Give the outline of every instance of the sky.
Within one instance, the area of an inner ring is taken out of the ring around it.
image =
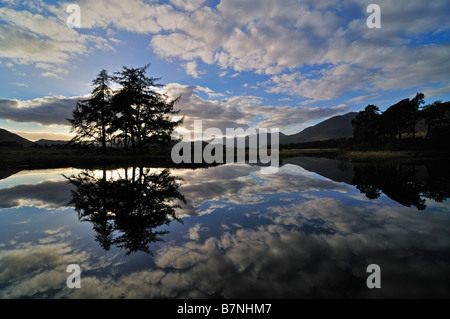
[[[225,132],[226,128],[278,128],[282,133],[292,134],[333,116],[361,110],[369,104],[376,104],[382,111],[404,98],[412,98],[418,92],[424,92],[426,104],[439,100],[450,101],[450,2],[446,0],[368,0],[325,1],[321,0],[131,0],[28,1],[0,0],[0,127],[34,141],[42,138],[67,140],[71,138],[69,118],[77,100],[87,98],[92,88],[92,81],[103,68],[111,74],[121,70],[122,66],[139,67],[149,64],[148,76],[160,78],[161,90],[170,98],[182,97],[175,106],[185,118],[183,127],[190,131],[194,120],[203,120],[203,129],[214,127]],[[380,28],[369,28],[367,21],[373,18],[367,8],[372,2],[380,7]],[[68,27],[73,11],[66,11],[71,3],[80,7],[80,27]]]

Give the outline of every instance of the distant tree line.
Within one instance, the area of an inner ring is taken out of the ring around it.
[[[278,145],[280,150],[287,149],[314,149],[319,148],[323,149],[330,148],[350,148],[353,144],[353,138],[337,138],[335,139],[330,139],[314,141],[296,143],[282,144]]]
[[[22,148],[24,147],[23,144],[13,141],[1,141],[0,143],[0,147],[11,148]]]
[[[77,144],[100,145],[103,151],[107,150],[107,146],[127,149],[131,148],[133,154],[141,153],[153,146],[167,145],[170,141],[173,130],[182,123],[183,119],[173,121],[171,116],[176,115],[180,112],[174,110],[174,105],[179,99],[169,101],[167,96],[157,92],[156,88],[163,86],[158,82],[159,78],[148,77],[146,73],[149,65],[143,67],[131,68],[123,66],[121,71],[115,72],[111,77],[106,70],[101,70],[98,75],[93,81],[93,88],[88,99],[78,101],[76,106],[72,113],[72,118],[68,119],[76,136],[70,141]],[[120,89],[113,90],[110,85],[111,82],[116,83]]]
[[[362,111],[360,111],[352,122],[354,143],[357,145],[370,147],[388,145],[397,145],[406,139],[411,140],[413,145],[418,140],[416,135],[418,123],[421,122],[426,128],[425,136],[421,136],[422,141],[425,139],[433,145],[442,145],[449,142],[450,138],[450,102],[437,101],[431,104],[423,106],[425,97],[423,93],[417,93],[413,99],[404,99],[386,109],[383,113],[377,106],[370,104]]]

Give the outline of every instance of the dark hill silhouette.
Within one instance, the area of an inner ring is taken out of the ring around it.
[[[262,133],[255,134],[257,135],[255,136],[254,134],[245,136],[244,141],[246,142],[244,142],[245,147],[249,147],[250,138],[252,138],[252,140],[256,137],[257,144],[258,146],[271,145],[272,138],[271,136],[270,129],[269,132],[265,138],[266,142],[260,144]],[[237,148],[238,138],[236,137],[232,138],[223,138],[221,142],[222,144],[227,145],[233,145]],[[280,132],[279,133],[279,138],[280,140],[286,136],[288,136]],[[212,141],[207,141],[210,142]]]
[[[19,146],[28,147],[33,145],[34,143],[16,134],[10,132],[4,129],[0,129],[0,145],[11,146]]]
[[[290,135],[286,135],[280,132],[279,137],[279,144],[293,144],[307,142],[320,141],[332,139],[348,138],[353,137],[353,128],[351,122],[359,112],[351,112],[346,114],[332,117],[321,122],[313,126],[311,126],[298,133]],[[249,136],[245,136],[245,145],[248,146]],[[232,138],[223,138],[222,143],[224,144]],[[236,145],[237,138],[234,138],[234,145]],[[257,139],[259,144],[259,135]],[[269,142],[270,138],[268,138]]]
[[[39,145],[49,145],[47,146],[56,145],[64,145],[68,143],[69,143],[69,141],[59,140],[55,140],[41,139],[35,142],[35,143]]]
[[[298,133],[290,135],[280,136],[280,144],[301,143],[306,142],[319,141],[331,139],[348,138],[353,137],[353,130],[351,122],[355,117],[359,113],[355,112],[351,112],[346,114],[332,117],[313,126],[311,126]]]

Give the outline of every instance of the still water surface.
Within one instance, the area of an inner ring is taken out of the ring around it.
[[[231,164],[201,169],[169,169],[131,167],[113,170],[60,169],[0,172],[0,298],[317,298],[450,298],[450,288],[450,180],[448,167],[434,163],[411,165],[354,165],[330,159],[308,158],[292,158],[285,161],[277,174],[263,175],[258,166]],[[381,289],[369,289],[366,284],[368,264],[378,264],[381,269]],[[81,288],[67,288],[68,264],[78,264],[81,269]]]

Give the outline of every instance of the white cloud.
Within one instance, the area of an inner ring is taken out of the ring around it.
[[[272,106],[268,105],[258,107],[248,106],[241,107],[241,110],[247,114],[249,119],[253,116],[259,118],[260,120],[257,125],[258,127],[275,128],[279,128],[281,129],[286,128],[290,125],[304,124],[311,121],[327,118],[337,115],[343,114],[349,110],[348,106],[344,104],[331,107],[303,107],[281,106]]]
[[[306,62],[314,62],[317,51],[314,46],[319,39],[329,37],[337,20],[330,12],[310,11],[307,5],[285,1],[223,1],[214,9],[203,7],[187,18],[181,29],[171,34],[154,36],[152,40],[152,46],[159,55],[167,58],[175,56],[185,60],[200,58],[206,63],[216,63],[224,69],[231,68],[237,71],[252,71],[269,74],[280,73],[283,69],[299,66]],[[181,48],[187,48],[186,52]]]
[[[158,55],[163,58],[169,59],[175,57],[189,61],[199,57],[204,62],[210,64],[214,63],[212,52],[205,50],[206,43],[190,38],[188,35],[180,33],[173,33],[169,35],[157,35],[152,38],[151,42],[151,46]]]
[[[71,58],[81,55],[86,55],[98,49],[114,50],[114,46],[119,40],[110,37],[117,30],[148,35],[151,49],[160,57],[169,60],[180,59],[187,73],[197,79],[202,73],[197,67],[197,60],[220,67],[219,78],[229,74],[233,77],[242,72],[247,71],[271,76],[269,92],[301,96],[309,101],[330,100],[348,91],[361,90],[370,95],[370,90],[389,90],[447,81],[450,69],[448,56],[449,46],[438,38],[450,29],[446,13],[450,8],[447,0],[434,0],[432,5],[421,0],[379,1],[382,12],[382,28],[377,30],[366,28],[366,10],[367,3],[355,0],[335,1],[304,1],[300,3],[287,0],[276,1],[268,0],[222,0],[215,6],[209,8],[204,0],[172,0],[166,4],[136,0],[125,2],[119,0],[107,1],[81,0],[79,4],[82,11],[82,28],[78,30],[67,28],[65,8],[69,2],[51,5],[40,2],[26,4],[33,13],[11,9],[12,4],[0,9],[0,19],[7,24],[0,25],[0,57],[9,59],[16,63],[43,63],[48,65],[42,76],[59,76]],[[108,37],[102,37],[88,31],[95,28],[105,29]]]
[[[205,71],[201,71],[197,70],[197,62],[195,61],[191,61],[181,65],[185,68],[186,73],[194,78],[199,78],[199,75],[207,73]]]
[[[300,96],[307,98],[309,103],[322,100],[331,100],[346,90],[355,90],[364,88],[364,84],[371,81],[370,75],[361,68],[347,64],[342,64],[325,71],[321,77],[309,78],[300,78],[300,80],[296,77],[286,77],[283,79],[279,79],[275,77],[276,81],[273,79],[269,80],[270,85],[267,91],[274,93],[282,93]]]
[[[28,87],[28,85],[24,83],[20,82],[11,82],[10,84],[23,87]]]
[[[429,88],[425,89],[423,93],[426,95],[424,96],[430,97],[437,96],[445,94],[450,94],[450,83],[446,83],[446,86],[435,88]]]
[[[421,35],[432,34],[440,36],[450,28],[445,12],[449,5],[447,1],[437,0],[431,5],[422,1],[379,1],[382,11],[382,29],[374,30],[366,28],[365,2],[349,0],[339,2],[315,1],[294,2],[290,1],[252,0],[248,1],[222,0],[216,6],[208,7],[205,1],[173,0],[166,4],[136,0],[127,2],[83,0],[79,2],[82,12],[82,29],[70,29],[65,24],[67,2],[51,5],[42,2],[28,3],[30,12],[13,9],[14,5],[0,9],[0,57],[17,63],[28,64],[33,63],[43,77],[58,78],[69,72],[68,63],[75,57],[89,54],[98,49],[113,50],[118,40],[112,38],[119,30],[148,35],[149,46],[160,58],[179,60],[186,73],[197,79],[206,71],[199,70],[198,62],[217,65],[219,78],[228,75],[232,78],[245,71],[268,75],[270,80],[258,84],[268,92],[300,97],[302,105],[318,101],[330,101],[349,91],[357,91],[360,98],[374,96],[373,92],[435,84],[441,89],[427,88],[430,94],[445,93],[450,71],[449,44],[431,40],[427,43],[421,43]],[[171,83],[165,89],[169,91],[183,93],[183,97],[178,105],[186,116],[185,126],[193,119],[208,119],[207,126],[223,128],[239,125],[245,127],[254,120],[267,127],[299,125],[322,116],[332,116],[348,110],[345,104],[326,109],[265,105],[260,97],[239,96],[219,101],[225,94],[218,92],[205,92],[209,100],[199,97],[194,88]],[[34,117],[36,122],[46,124],[51,123],[50,117],[60,117],[52,123],[66,124],[67,110],[58,109],[57,113],[42,114],[45,106],[27,109],[19,107],[26,102],[6,102],[0,101],[0,117],[18,121]],[[97,36],[96,28],[104,29],[107,37]],[[359,102],[357,97],[348,102]],[[257,88],[246,83],[244,87]]]
[[[186,11],[194,11],[201,7],[204,4],[205,0],[170,0],[170,2],[181,9],[185,10]]]
[[[118,29],[132,32],[145,34],[158,32],[162,30],[161,26],[156,21],[159,15],[167,14],[172,10],[171,6],[163,5],[158,5],[137,0],[124,2],[119,0],[98,1],[88,0],[77,2],[81,9],[81,28],[85,28],[89,29],[98,27],[106,29],[112,25]],[[60,8],[65,9],[70,2],[66,2],[61,4],[55,11],[61,19],[66,20],[67,14]]]
[[[309,107],[264,105],[264,98],[257,96],[236,96],[228,97],[223,93],[214,91],[207,87],[182,85],[177,83],[169,83],[160,90],[171,99],[181,97],[174,108],[180,110],[179,116],[185,116],[182,126],[192,132],[194,120],[203,120],[203,131],[209,127],[219,128],[224,134],[226,129],[241,127],[245,129],[251,124],[257,127],[284,129],[292,125],[302,125],[311,121],[344,113],[348,110],[348,106],[343,104],[332,107]],[[38,123],[42,125],[57,125],[70,126],[66,119],[71,117],[77,100],[83,99],[87,97],[44,97],[31,100],[0,99],[0,118],[22,123]],[[209,98],[202,98],[199,93],[205,93]]]
[[[186,182],[182,191],[199,206],[209,200],[215,204],[220,200],[224,203],[252,203],[246,199],[258,194],[287,194],[291,200],[294,191],[296,196],[293,202],[274,204],[272,195],[263,210],[250,208],[238,221],[226,218],[218,223],[223,231],[211,231],[203,224],[197,223],[189,229],[184,228],[188,241],[179,242],[175,239],[162,244],[156,252],[152,268],[126,272],[119,272],[124,267],[116,267],[124,258],[112,251],[99,257],[97,249],[82,249],[85,241],[78,242],[67,227],[54,226],[42,229],[42,236],[32,243],[11,241],[0,250],[0,280],[3,285],[0,296],[5,299],[27,297],[76,298],[116,298],[123,296],[130,298],[202,298],[214,296],[229,298],[340,298],[344,295],[350,298],[388,298],[409,297],[416,298],[445,296],[448,291],[443,284],[437,291],[435,283],[449,277],[446,267],[449,263],[445,253],[449,250],[448,204],[440,203],[442,210],[430,211],[427,215],[412,213],[410,208],[390,204],[385,206],[385,200],[374,202],[358,201],[349,206],[346,200],[340,200],[333,191],[349,191],[348,185],[306,175],[302,169],[284,165],[278,174],[269,177],[260,175],[258,167],[235,164],[215,167],[205,170],[176,170],[173,174],[183,176]],[[364,284],[367,277],[366,266],[374,262],[380,265],[387,285],[375,291],[366,288]],[[82,269],[82,289],[66,289],[67,264],[78,263]],[[258,218],[262,224],[250,218]]]
[[[215,92],[209,88],[205,87],[202,87],[197,85],[195,88],[197,91],[206,93],[208,96],[208,97],[213,99],[216,98],[223,97],[226,96],[222,93],[219,93]]]
[[[289,298],[307,296],[340,297],[344,286],[346,296],[373,297],[373,292],[356,286],[348,286],[350,282],[364,282],[367,275],[364,269],[374,260],[383,267],[385,276],[391,278],[388,289],[379,289],[380,297],[433,295],[433,285],[424,285],[422,279],[434,281],[446,275],[444,269],[434,268],[438,273],[430,272],[428,268],[420,273],[418,281],[418,264],[433,267],[409,248],[420,247],[425,250],[445,251],[449,244],[438,239],[449,232],[439,224],[444,220],[444,216],[434,215],[424,231],[419,215],[412,214],[405,220],[405,210],[371,206],[363,208],[350,208],[335,199],[322,197],[303,200],[297,204],[270,207],[263,216],[273,221],[269,224],[251,229],[226,230],[219,236],[211,237],[203,241],[188,242],[180,246],[170,245],[159,251],[156,257],[156,265],[166,269],[174,269],[168,289],[176,289],[173,293],[187,291],[198,298],[219,293],[226,298],[238,298],[246,295],[255,298]],[[305,225],[314,227],[314,233],[308,234],[297,229]],[[396,263],[400,249],[408,253],[402,256],[402,263]],[[437,243],[429,240],[429,234],[436,234]],[[409,278],[409,285],[405,287],[403,278]],[[418,290],[410,289],[411,285],[423,288]],[[399,272],[403,273],[402,279],[395,277]],[[405,223],[412,226],[405,231]],[[194,281],[195,289],[191,288]]]
[[[42,78],[43,77],[46,77],[58,79],[61,77],[59,75],[51,72],[45,72],[41,73]]]
[[[10,130],[11,133],[18,134],[18,135],[31,141],[36,141],[42,139],[55,140],[70,141],[74,136],[74,134],[66,133],[61,133],[49,132],[49,127],[46,127],[43,131],[39,132],[29,132]],[[64,126],[62,127],[59,126],[58,128],[63,128],[63,130],[68,132],[69,130],[70,129]],[[52,127],[55,128],[55,126]]]
[[[212,127],[218,128],[224,132],[228,128],[242,127],[244,128],[248,127],[245,114],[239,110],[238,106],[232,105],[228,105],[222,101],[202,99],[197,93],[198,88],[193,87],[176,83],[168,83],[163,89],[170,99],[174,99],[181,96],[180,100],[175,106],[175,108],[180,110],[180,116],[186,116],[182,126],[192,132],[194,128],[193,125],[195,120],[203,120],[203,130]]]
[[[50,72],[44,72],[42,76],[56,76],[55,72],[68,73],[59,66],[66,66],[74,56],[89,54],[90,48],[111,50],[113,48],[108,41],[98,36],[82,34],[75,30],[67,27],[65,21],[49,14],[49,10],[56,10],[50,6],[46,6],[47,15],[25,11],[18,11],[6,7],[0,8],[0,18],[5,24],[0,25],[0,58],[10,59],[13,63],[20,64],[40,63],[41,66],[45,64],[47,69],[52,69],[53,74]]]
[[[374,93],[374,94],[365,95],[359,96],[357,96],[348,100],[349,103],[359,103],[363,101],[370,100],[372,100],[380,96],[379,95],[379,94]]]
[[[430,82],[436,83],[447,80],[449,72],[448,45],[436,43],[431,45],[413,42],[417,37],[432,32],[438,36],[450,27],[444,13],[449,10],[448,1],[437,1],[431,6],[421,1],[383,1],[379,3],[382,8],[383,25],[380,30],[369,29],[366,25],[366,5],[358,1],[345,1],[338,4],[319,2],[295,3],[288,1],[230,1],[223,1],[214,9],[204,7],[187,17],[182,27],[169,34],[160,34],[152,38],[152,47],[163,58],[175,57],[189,61],[197,57],[207,64],[216,64],[223,69],[218,76],[224,76],[229,68],[237,72],[252,71],[258,74],[273,75],[271,82],[275,85],[267,90],[273,93],[282,93],[306,98],[308,102],[333,99],[347,91],[358,90],[370,92],[417,86]],[[295,70],[310,65],[316,66],[320,71],[313,70],[301,74]],[[350,16],[358,6],[361,10],[359,15]]]
[[[200,239],[200,235],[199,232],[208,230],[208,228],[203,226],[200,224],[196,224],[196,225],[190,228],[188,232],[187,236],[190,240],[197,241]]]

